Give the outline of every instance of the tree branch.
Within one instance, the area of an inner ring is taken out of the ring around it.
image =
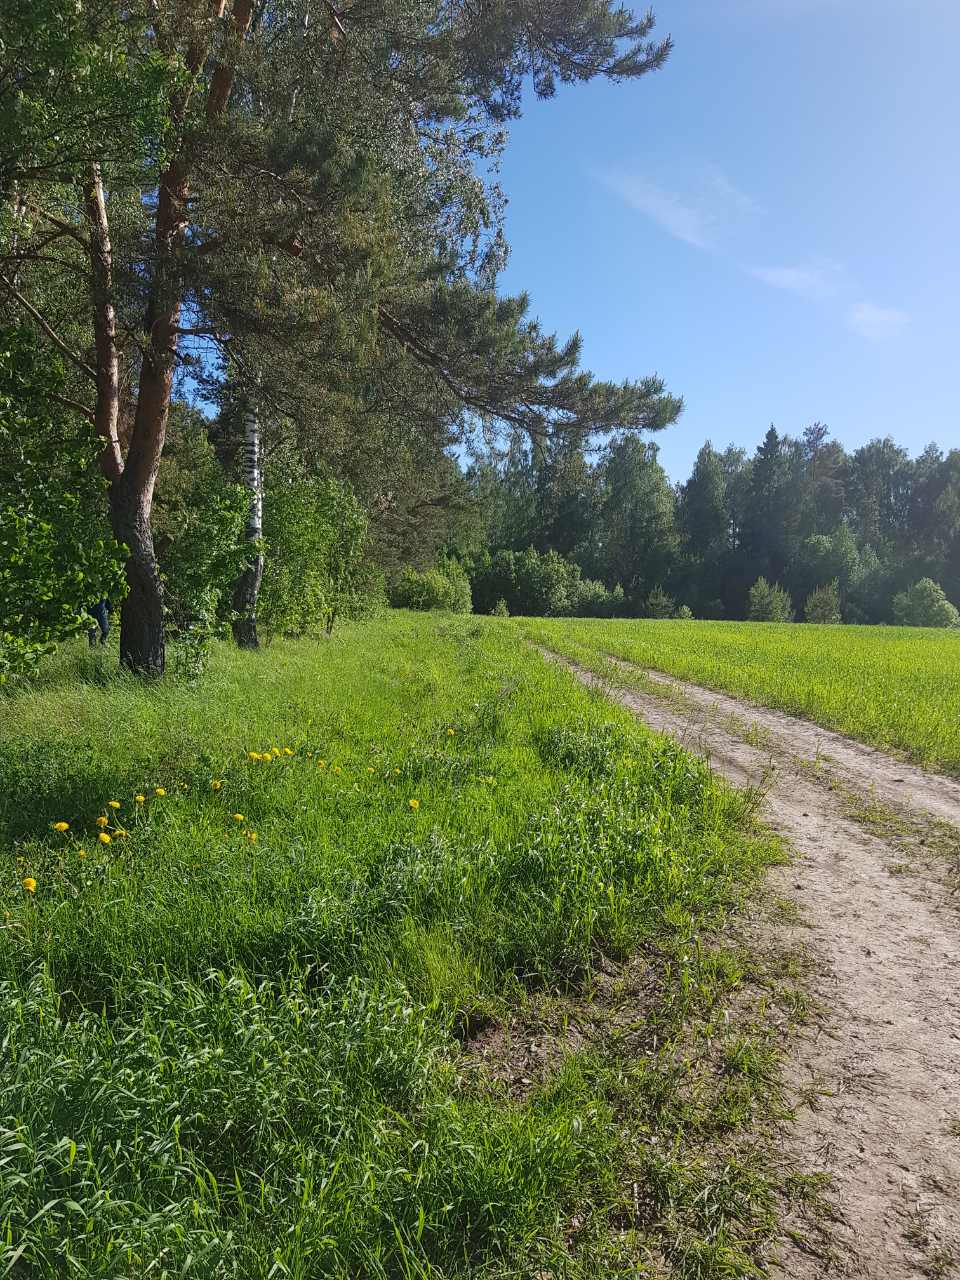
[[[30,200],[26,200],[26,204],[36,214],[58,228],[63,233],[71,236],[87,251],[89,251],[89,243],[80,230],[72,224],[50,213]]]
[[[0,273],[0,282],[14,298],[17,302],[34,320],[51,342],[80,370],[96,383],[97,379],[96,372],[59,337],[37,309],[26,299],[7,278]]]
[[[65,406],[78,412],[95,425],[96,420],[96,416],[93,410],[77,401],[71,398],[52,391],[46,391],[48,395]]]

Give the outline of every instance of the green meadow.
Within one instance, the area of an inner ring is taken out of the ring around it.
[[[0,703],[0,1274],[19,1276],[373,1277],[642,1276],[751,1276],[774,1227],[778,1177],[763,1126],[776,1109],[776,1037],[764,1016],[729,1020],[730,1001],[748,1007],[754,964],[722,931],[777,850],[753,829],[750,799],[721,787],[702,765],[544,662],[509,620],[398,615],[341,630],[328,642],[278,642],[261,655],[220,647],[202,684],[136,682],[116,674],[115,658],[71,646],[48,662],[35,686]],[[525,1024],[552,1027],[554,1045],[543,1071],[523,1080],[478,1048]]]
[[[529,638],[576,659],[615,657],[801,716],[881,748],[897,752],[949,774],[960,775],[960,633],[948,629],[642,620],[620,621],[524,619],[521,624]]]

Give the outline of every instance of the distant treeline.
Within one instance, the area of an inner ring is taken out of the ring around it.
[[[592,455],[584,438],[531,447],[517,436],[503,453],[489,453],[470,466],[464,479],[479,514],[479,537],[459,552],[478,611],[655,616],[687,615],[720,619],[803,617],[861,623],[908,621],[950,624],[957,616],[944,597],[960,602],[960,449],[946,453],[931,444],[915,459],[890,439],[876,439],[850,454],[817,422],[795,438],[770,428],[751,458],[744,449],[703,444],[688,481],[674,487],[659,462],[657,445],[630,435],[617,438]]]

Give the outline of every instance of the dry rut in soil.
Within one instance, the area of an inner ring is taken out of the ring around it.
[[[802,1172],[830,1174],[837,1218],[831,1238],[806,1249],[792,1245],[786,1222],[778,1274],[801,1280],[822,1276],[899,1280],[960,1274],[960,928],[955,903],[938,883],[900,874],[902,850],[858,823],[826,771],[809,769],[809,759],[828,756],[846,790],[866,794],[876,787],[883,802],[960,825],[960,784],[936,777],[805,722],[645,672],[645,676],[672,686],[666,699],[616,686],[562,658],[557,658],[579,679],[631,709],[652,728],[682,741],[734,785],[766,787],[761,815],[765,823],[789,842],[796,857],[772,876],[775,890],[796,903],[802,918],[800,932],[820,988],[823,1016],[799,1038],[785,1073],[796,1108],[796,1122],[782,1138]],[[763,732],[761,748],[737,735],[756,723]]]

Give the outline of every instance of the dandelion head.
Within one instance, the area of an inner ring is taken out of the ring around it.
[[[212,790],[216,791],[222,788],[222,779],[212,779],[210,782],[210,786]]]
[[[120,802],[115,800],[111,800],[107,802],[107,806],[114,810],[119,810],[121,806]]]
[[[240,813],[233,813],[233,819],[239,823],[245,822],[245,816]]]
[[[415,811],[419,809],[420,805],[420,800],[412,797],[409,801],[409,805],[411,809]]]
[[[106,845],[111,843],[111,837],[106,831],[101,831],[98,836],[99,843]]]
[[[64,821],[59,821],[52,824],[54,830],[58,832],[65,832],[69,830],[69,824]]]
[[[166,790],[162,787],[156,787],[154,790],[154,794],[159,797],[162,797],[166,795]]]
[[[28,876],[22,880],[22,885],[26,892],[30,894],[34,894],[36,890],[37,884],[36,880],[32,877]]]
[[[143,804],[146,798],[144,794],[138,794],[134,797],[136,804]]]
[[[107,827],[109,820],[106,816],[102,815],[96,819],[96,825],[102,828]]]

